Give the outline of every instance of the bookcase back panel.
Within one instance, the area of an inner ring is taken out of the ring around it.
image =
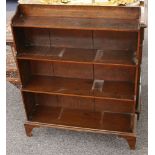
[[[63,47],[82,48],[91,49],[93,48],[92,34],[92,31],[74,30],[58,30],[54,29],[56,30],[50,30],[51,44],[52,46]]]
[[[59,102],[60,102],[62,107],[64,108],[71,109],[87,110],[93,111],[94,109],[94,100],[92,99],[87,98],[73,97],[60,96],[59,98]]]
[[[41,106],[56,107],[60,107],[60,103],[58,101],[58,96],[54,95],[40,94],[36,94],[34,93],[36,103]]]
[[[38,29],[30,28],[13,28],[13,32],[15,37],[15,42],[17,53],[21,53],[27,51],[29,53],[32,51],[26,50],[30,47],[34,47],[38,48],[45,47],[50,47],[50,42],[49,31],[48,29],[44,29],[36,28]],[[44,50],[41,51],[42,55],[43,55],[47,52]]]
[[[62,108],[71,109],[88,110],[93,111],[94,107],[94,102],[93,102],[94,100],[93,99],[85,98],[76,97],[60,96],[53,95],[39,94],[33,94],[35,95],[36,103],[40,106],[58,107]]]
[[[135,80],[135,70],[136,72],[135,68],[128,68],[116,66],[115,67],[111,66],[95,65],[94,68],[94,72],[95,76],[94,74],[95,79],[105,80],[110,81],[129,81],[134,82]]]
[[[25,102],[25,106],[27,110],[27,115],[30,116],[33,111],[34,110],[36,106],[56,107],[70,109],[88,110],[93,111],[94,109],[94,99],[86,98],[75,97],[61,96],[51,95],[43,94],[39,94],[33,93],[23,92],[23,98]]]
[[[27,28],[27,30],[26,28],[24,32],[25,34],[25,41],[26,45],[33,46],[50,46],[50,34],[48,29],[39,29]]]
[[[118,32],[112,31],[114,32],[104,31],[100,31],[80,30],[74,30],[46,29],[36,28],[38,29],[30,28],[15,28],[14,33],[15,36],[17,36],[15,40],[17,49],[17,52],[22,52],[25,48],[26,47],[38,47],[38,48],[43,46],[46,47],[54,47],[75,48],[87,49],[112,50],[124,50],[124,52],[128,52],[128,50],[130,50],[134,52],[137,50],[137,43],[138,33],[136,32]],[[42,50],[42,54],[43,54],[47,51]]]
[[[116,50],[131,50],[136,51],[137,49],[137,43],[138,33],[136,32],[118,32],[112,31],[114,32],[108,31],[94,31],[94,47],[95,49]]]
[[[25,28],[24,31],[25,41],[25,45],[34,46],[51,46],[62,47],[85,48],[91,49],[93,48],[92,45],[92,31],[74,30],[68,30],[50,29],[42,29],[36,28],[38,29],[30,28]]]
[[[73,63],[55,62],[47,62],[41,61],[23,60],[25,61],[18,60],[19,67],[21,76],[22,83],[25,84],[28,82],[31,75],[50,76],[54,76],[68,78],[72,78],[87,79],[96,80],[115,81],[126,81],[134,83],[135,81],[135,75],[136,69],[133,67],[129,67],[102,65],[97,64],[93,66],[94,65],[88,64]]]
[[[20,59],[19,64],[20,62],[19,68],[20,66],[20,73],[22,77],[22,83],[25,84],[26,84],[26,81],[28,81],[31,75],[49,76],[54,76],[70,78],[88,79],[93,79],[93,65],[84,64],[86,65],[71,63],[63,63],[51,62],[37,61],[25,60],[21,61]]]
[[[53,64],[54,74],[55,76],[64,77],[74,78],[89,79],[93,79],[93,65],[87,64],[83,64],[67,63],[58,63],[54,62]]]
[[[37,106],[51,108],[49,107],[61,108],[62,110],[66,109],[81,110],[87,110],[93,112],[103,112],[122,113],[133,113],[134,111],[135,106],[134,101],[119,101],[108,99],[102,99],[84,98],[78,97],[64,96],[50,95],[46,94],[30,93],[26,92],[22,92],[24,101],[25,101],[25,105],[27,112],[27,116],[30,117],[35,110]]]
[[[86,30],[88,31],[80,30],[65,30],[53,29],[29,28],[14,28],[14,35],[17,36],[15,40],[17,48],[17,52],[22,52],[25,48],[26,47],[40,47],[44,46],[51,47],[55,46],[56,47],[64,47],[69,48],[69,47],[73,48],[92,49],[93,47],[92,31]],[[42,54],[46,53],[44,52],[46,51],[42,51]]]
[[[37,61],[30,61],[31,66],[31,70],[32,74],[38,75],[53,76],[54,76],[53,67],[52,63],[48,63]]]
[[[116,101],[108,99],[109,100],[105,99],[95,99],[95,102],[94,107],[95,111],[106,112],[104,111],[113,112],[126,113],[130,113],[134,112],[135,106],[133,101]]]

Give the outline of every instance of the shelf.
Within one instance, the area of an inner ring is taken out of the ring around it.
[[[12,26],[15,27],[24,27],[45,28],[70,29],[94,30],[98,30],[125,31],[138,31],[140,27],[139,18],[140,20],[140,7],[127,7],[99,6],[74,6],[60,5],[62,6],[57,5],[53,6],[54,5],[35,5],[37,4],[26,5],[23,4],[18,6],[17,12],[12,21]]]
[[[123,99],[128,99],[133,100],[134,98],[134,85],[132,83],[128,82],[120,82],[108,81],[104,81],[103,87],[101,91],[94,91],[94,96],[97,97],[104,97],[102,98],[106,97],[110,98]]]
[[[35,47],[30,46],[22,50],[22,52],[17,54],[17,59],[31,60],[48,61],[53,61],[62,62],[73,63],[92,64],[102,64],[117,65],[130,66],[135,67],[136,62],[135,61],[134,51],[122,50],[99,50],[74,48],[70,48],[50,47],[45,47],[43,46],[39,47],[33,46]]]
[[[119,100],[126,100],[133,101],[134,99],[134,84],[133,84],[129,82],[125,82],[105,81],[91,80],[72,78],[53,77],[47,76],[32,76],[28,83],[24,86],[23,86],[22,90],[28,92],[32,92],[48,94],[60,95],[85,97],[92,98],[103,98]]]
[[[22,53],[18,53],[17,59],[35,60],[39,60],[52,61],[60,61],[80,63],[92,63],[96,53],[95,50],[90,49],[86,49],[68,48],[50,47],[45,47],[41,46],[43,47],[28,47],[23,50]]]
[[[25,91],[32,92],[38,92],[42,93],[64,95],[62,94],[71,95],[76,94],[75,96],[81,96],[79,95],[87,96],[91,96],[93,95],[93,91],[91,90],[93,81],[91,80],[78,79],[70,78],[53,77],[45,76],[32,76],[28,84],[23,87],[24,92]]]
[[[123,50],[98,50],[96,56],[96,58],[95,63],[97,64],[101,63],[100,64],[104,63],[102,64],[115,64],[130,65],[134,65],[136,64],[135,59],[134,53],[133,51]]]
[[[38,16],[37,18],[34,16],[22,16],[15,20],[14,21],[13,26],[16,27],[25,27],[44,28],[48,28],[67,29],[73,29],[92,30],[107,30],[126,31],[138,31],[138,30],[140,26],[138,23],[138,19],[136,23],[135,20],[109,19],[99,18],[101,19],[81,18],[62,17],[52,17]]]
[[[106,113],[88,111],[86,110],[73,110],[61,108],[44,106],[37,106],[35,111],[32,115],[31,119],[28,121],[35,122],[46,123],[50,125],[51,124],[56,126],[57,125],[74,127],[78,127],[90,129],[103,130],[117,132],[126,132],[131,133],[133,132],[134,124],[134,119],[133,115],[127,114],[112,113],[104,112]]]

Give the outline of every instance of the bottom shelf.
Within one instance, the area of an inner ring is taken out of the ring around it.
[[[30,122],[35,123],[44,123],[48,125],[55,125],[55,127],[59,125],[64,126],[64,128],[73,127],[81,128],[81,132],[82,130],[82,129],[103,130],[110,132],[110,131],[113,132],[133,133],[134,129],[134,119],[135,121],[134,115],[128,114],[113,113],[105,112],[95,112],[83,110],[74,110],[56,107],[41,106],[37,106],[37,107],[31,118]]]

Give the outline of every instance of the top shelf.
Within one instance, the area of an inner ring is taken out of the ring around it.
[[[138,31],[140,27],[140,21],[139,23],[140,15],[140,8],[138,7],[113,7],[107,6],[109,7],[103,6],[66,6],[64,5],[60,6],[54,5],[56,6],[50,5],[39,5],[33,4],[29,5],[24,4],[20,5],[19,4],[16,14],[12,20],[12,26],[15,27],[23,27],[44,28],[48,28],[67,29],[71,29],[92,30],[104,30],[125,31]]]
[[[134,22],[133,20],[129,20],[111,19],[93,19],[81,18],[83,19],[77,18],[72,18],[52,17],[54,18],[48,17],[26,17],[22,16],[24,17],[18,17],[20,18],[16,19],[14,24],[12,25],[15,27],[22,27],[41,28],[48,28],[67,29],[72,29],[91,30],[103,30],[128,31],[137,31],[139,28],[138,22]]]

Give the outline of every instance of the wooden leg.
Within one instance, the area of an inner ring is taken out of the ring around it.
[[[138,111],[136,112],[137,116],[137,120],[139,121],[140,117],[140,112]]]
[[[125,138],[128,143],[129,146],[131,150],[135,150],[136,146],[136,137],[133,137],[129,136],[131,137],[127,136],[118,136],[124,138]]]
[[[29,137],[32,137],[32,131],[34,127],[34,126],[26,124],[24,124],[25,128],[26,135]]]
[[[126,139],[131,150],[135,150],[136,146],[136,137],[127,137]]]

